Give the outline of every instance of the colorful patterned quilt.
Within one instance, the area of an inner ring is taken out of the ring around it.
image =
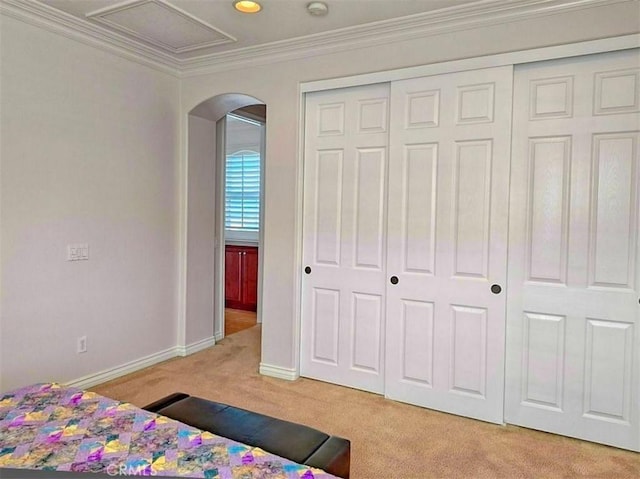
[[[124,475],[237,479],[321,479],[335,477],[321,470],[297,464],[266,452],[186,425],[165,417],[143,410],[128,403],[119,402],[93,393],[53,383],[29,386],[3,395],[0,399],[0,468],[58,471],[99,472],[114,476]]]

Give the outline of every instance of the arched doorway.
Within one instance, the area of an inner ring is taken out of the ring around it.
[[[187,206],[186,271],[185,344],[192,344],[201,338],[212,337],[217,341],[225,336],[224,320],[225,306],[225,184],[224,180],[226,155],[225,143],[226,115],[239,110],[246,116],[260,118],[266,124],[266,106],[262,101],[249,95],[234,93],[227,93],[209,98],[191,109],[188,114],[187,187]],[[263,255],[259,253],[257,283],[257,320],[261,321],[262,260]],[[262,237],[263,209],[259,208],[259,228],[257,236],[257,247],[260,252],[263,245]],[[264,195],[263,178],[261,173],[260,182],[260,204]],[[264,163],[264,148],[261,153],[261,162]],[[264,135],[260,144],[264,145]]]

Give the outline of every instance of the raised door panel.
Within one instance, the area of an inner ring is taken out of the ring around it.
[[[310,352],[311,360],[317,364],[324,364],[332,366],[338,366],[338,344],[340,321],[340,290],[321,288],[314,288],[312,292],[310,316],[304,318],[311,323]]]
[[[452,392],[486,399],[487,357],[487,312],[485,308],[472,307],[452,306],[450,311],[451,345],[449,363],[449,389]]]
[[[454,203],[452,211],[453,217],[455,248],[453,256],[454,264],[454,275],[459,276],[486,278],[488,274],[490,219],[492,144],[491,140],[474,140],[455,143],[455,158],[453,179]]]
[[[567,268],[568,226],[571,137],[552,137],[531,139],[529,145],[529,201],[528,232],[526,253],[527,263],[527,277],[529,281],[548,282],[560,284],[566,284]]]
[[[354,191],[355,199],[355,235],[353,245],[354,250],[353,263],[354,268],[365,268],[383,271],[384,267],[384,226],[385,186],[386,148],[362,148],[357,150],[356,155]]]
[[[352,311],[351,316],[352,320],[351,335],[351,362],[350,369],[355,370],[360,370],[366,373],[380,374],[383,365],[380,346],[382,339],[382,330],[384,314],[383,305],[383,297],[379,295],[352,293]]]
[[[523,358],[522,367],[522,401],[535,407],[547,408],[557,411],[561,411],[563,407],[563,390],[565,386],[564,369],[564,357],[566,321],[566,317],[562,316],[524,312],[524,323],[523,342],[526,352]]]
[[[246,308],[255,311],[257,306],[258,267],[258,248],[252,247],[246,247],[243,251],[242,280],[242,301]]]
[[[314,187],[317,197],[323,200],[316,203],[315,230],[322,233],[315,237],[314,260],[317,264],[340,266],[342,240],[341,236],[342,206],[342,196],[343,150],[336,150],[331,149],[316,152]]]
[[[401,375],[400,380],[406,384],[417,384],[421,387],[432,387],[433,383],[434,343],[434,302],[403,300],[402,305],[402,315],[400,319],[401,333],[400,353],[401,357]]]
[[[510,215],[509,248],[509,287],[505,419],[514,424],[640,451],[640,334],[638,230],[640,171],[638,145],[640,82],[640,51],[634,50],[518,66],[514,79],[514,115],[510,209],[521,213]]]
[[[231,246],[226,246],[225,251],[225,300],[227,307],[237,307],[242,301],[242,253],[239,248]]]
[[[589,318],[587,322],[587,329],[585,349],[585,368],[583,413],[586,418],[602,422],[631,426],[631,395],[634,328],[634,324],[626,322],[606,321]]]
[[[592,191],[590,244],[591,244],[589,284],[595,286],[605,286],[619,288],[633,288],[635,272],[633,268],[635,261],[634,246],[637,240],[638,229],[636,200],[638,195],[636,176],[638,150],[637,146],[639,135],[636,131],[610,134],[594,134],[593,139]]]
[[[492,284],[504,285],[506,274],[507,219],[512,69],[505,67],[400,81],[392,83],[387,244],[387,275],[398,277],[398,283],[387,287],[386,360],[385,394],[392,399],[502,424],[505,311],[505,295],[491,293]]]
[[[302,313],[301,326],[301,375],[379,393],[384,390],[384,334],[385,314],[384,303],[386,248],[385,228],[386,222],[386,174],[388,166],[388,84],[383,84],[306,94],[305,105],[303,247]]]
[[[402,179],[404,186],[402,201],[402,215],[400,229],[397,233],[400,237],[400,242],[402,249],[402,271],[407,271],[433,275],[435,271],[435,235],[437,184],[438,146],[436,142],[432,144],[407,145],[403,148]]]

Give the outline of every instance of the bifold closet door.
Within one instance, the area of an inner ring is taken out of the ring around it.
[[[639,202],[640,56],[637,50],[545,62],[517,67],[515,74],[510,249],[507,361],[506,422],[640,451],[640,339]]]
[[[301,375],[382,394],[384,388],[385,252],[387,146],[388,142],[388,84],[382,84],[306,94],[305,133],[303,239],[302,314],[301,329]]]
[[[505,307],[512,82],[512,67],[502,67],[392,82],[391,93],[387,261],[387,289],[386,360],[385,395],[390,398],[438,410],[498,423],[503,421]]]

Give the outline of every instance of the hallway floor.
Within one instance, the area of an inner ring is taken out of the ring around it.
[[[257,324],[257,313],[253,311],[247,311],[228,308],[225,308],[225,336],[230,335],[249,328]]]

